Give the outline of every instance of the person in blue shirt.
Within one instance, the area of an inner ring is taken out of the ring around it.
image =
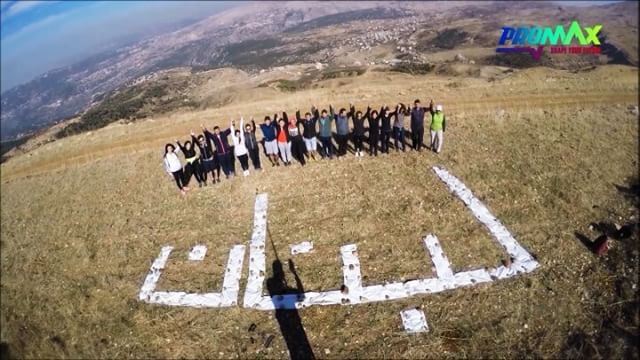
[[[276,130],[277,130],[275,122],[273,122],[269,116],[265,116],[263,124],[260,124],[260,128],[263,134],[265,152],[273,167],[274,166],[279,166],[277,141],[276,138]]]

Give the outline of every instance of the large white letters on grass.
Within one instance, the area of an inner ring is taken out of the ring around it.
[[[429,254],[437,277],[377,285],[363,286],[356,244],[346,244],[340,248],[342,260],[343,284],[337,284],[336,289],[322,292],[308,292],[296,294],[264,295],[264,288],[266,269],[266,247],[268,195],[264,193],[256,196],[254,212],[253,230],[249,245],[249,272],[242,306],[259,310],[288,309],[300,308],[316,305],[342,305],[393,300],[421,294],[429,294],[455,288],[489,282],[510,277],[535,270],[540,265],[516,240],[500,221],[494,217],[486,206],[457,178],[441,167],[433,167],[433,171],[452,193],[462,201],[478,221],[484,225],[492,236],[504,249],[512,260],[509,266],[502,265],[488,269],[484,268],[454,273],[436,235],[428,233],[423,240],[425,249]],[[239,286],[245,250],[245,245],[234,245],[231,249],[224,277],[222,291],[218,293],[194,293],[155,291],[155,287],[174,247],[164,246],[154,262],[140,290],[139,299],[149,303],[174,306],[203,307],[222,307],[235,306],[238,302]],[[199,248],[197,257],[192,250],[191,257],[201,260],[199,254],[205,255],[206,249]]]
[[[227,307],[236,305],[239,291],[239,281],[241,276],[242,266],[245,250],[245,245],[234,245],[230,251],[227,265],[223,281],[223,287],[221,292],[201,293],[172,292],[162,291],[155,291],[156,285],[172,251],[173,247],[169,246],[163,247],[158,258],[154,261],[139,293],[139,299],[151,303],[174,306],[205,307]],[[193,251],[190,255],[193,259]],[[201,260],[196,257],[196,261]]]

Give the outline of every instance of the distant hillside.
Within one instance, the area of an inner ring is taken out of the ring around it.
[[[540,65],[563,68],[581,68],[607,62],[638,65],[637,20],[638,4],[634,1],[595,7],[569,7],[540,2],[510,3],[447,3],[323,2],[251,3],[236,7],[174,32],[162,35],[116,50],[97,55],[67,67],[51,71],[26,84],[14,88],[2,94],[0,125],[3,139],[9,139],[50,125],[63,118],[81,113],[116,90],[122,91],[136,79],[160,71],[177,67],[189,67],[196,71],[232,67],[252,72],[284,65],[318,62],[348,66],[399,61],[417,63],[420,68],[424,63],[452,59],[448,51],[472,52],[479,51],[483,54],[473,60],[489,65],[523,67]],[[591,57],[552,57],[540,63],[532,63],[517,56],[495,56],[494,48],[502,24],[537,23],[566,23],[571,19],[579,19],[588,23],[604,23],[602,34],[608,41],[603,46],[604,58]]]

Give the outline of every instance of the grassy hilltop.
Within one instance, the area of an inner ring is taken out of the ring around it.
[[[431,166],[443,166],[465,183],[542,264],[535,272],[503,281],[396,301],[350,306],[313,307],[299,311],[311,345],[317,357],[556,357],[637,357],[633,343],[638,331],[637,235],[616,241],[605,257],[595,257],[575,235],[593,239],[600,234],[590,223],[627,225],[637,223],[638,124],[637,114],[638,68],[608,64],[583,73],[538,67],[490,77],[460,77],[448,73],[420,75],[369,70],[359,75],[314,80],[312,85],[290,92],[275,85],[282,76],[250,80],[242,72],[222,70],[211,74],[221,89],[229,83],[228,93],[207,87],[207,82],[196,84],[189,94],[215,105],[148,115],[144,121],[114,123],[101,129],[55,140],[47,133],[1,165],[1,339],[14,357],[47,357],[185,357],[286,357],[286,348],[273,314],[236,307],[221,309],[176,308],[145,304],[136,299],[141,284],[162,245],[176,246],[158,287],[163,290],[218,291],[230,246],[249,242],[256,191],[269,193],[268,226],[279,259],[293,258],[306,291],[336,289],[341,283],[339,246],[357,243],[365,285],[434,275],[420,239],[427,233],[436,233],[455,270],[497,265],[506,255],[487,232],[433,174]],[[416,98],[443,103],[448,121],[443,153],[397,153],[371,158],[311,162],[307,167],[271,168],[268,164],[264,172],[192,191],[182,199],[162,167],[163,145],[204,124],[226,126],[230,117],[256,117],[315,105],[341,107],[352,101],[360,108],[411,101]],[[399,311],[416,305],[425,311],[431,332],[410,337],[403,331]],[[188,249],[199,242],[210,247],[204,262],[196,265],[185,261]],[[308,239],[314,241],[315,252],[291,257],[289,245]],[[263,336],[276,335],[270,347],[263,346]],[[276,255],[267,248],[267,270]],[[240,295],[245,294],[246,257]],[[247,330],[253,322],[258,326],[253,333]]]

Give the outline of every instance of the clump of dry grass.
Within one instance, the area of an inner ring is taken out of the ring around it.
[[[593,304],[610,304],[615,280],[607,268],[575,239],[574,232],[603,217],[629,216],[629,204],[613,185],[626,183],[637,166],[637,119],[615,103],[629,101],[634,84],[623,76],[626,87],[596,105],[588,98],[579,104],[568,100],[570,93],[542,111],[536,108],[551,98],[513,98],[458,105],[440,89],[447,81],[433,78],[434,97],[443,99],[450,117],[443,154],[412,153],[330,162],[312,162],[307,167],[267,168],[265,172],[192,191],[185,199],[179,196],[171,179],[162,172],[159,146],[212,113],[205,111],[165,120],[104,129],[93,135],[78,135],[36,150],[32,157],[19,156],[2,165],[1,251],[1,337],[17,357],[286,357],[286,348],[272,313],[237,308],[219,309],[170,308],[138,302],[138,289],[161,246],[168,244],[177,247],[158,287],[167,290],[219,290],[230,246],[248,242],[252,225],[253,207],[256,192],[270,193],[269,230],[278,255],[284,262],[291,256],[287,245],[308,239],[314,241],[316,252],[292,257],[306,290],[323,290],[341,285],[339,246],[349,243],[358,244],[365,284],[433,275],[421,239],[428,231],[437,235],[456,270],[495,265],[505,254],[428,169],[440,164],[460,178],[540,261],[542,266],[530,275],[484,285],[398,301],[350,306],[312,307],[299,312],[316,355],[331,357],[422,357],[437,353],[443,357],[554,357],[561,353],[572,329],[594,334],[600,325],[594,321]],[[417,337],[404,334],[398,312],[411,305],[425,310],[432,332]],[[362,81],[362,92],[372,94],[372,104],[397,98],[396,90],[371,79]],[[294,107],[316,95],[331,96],[330,89],[296,93],[269,106]],[[195,266],[184,261],[189,247],[201,243],[210,247],[205,261]],[[261,113],[269,100],[258,100],[244,111]],[[265,349],[262,338],[275,334],[273,344]],[[506,109],[504,120],[495,119],[496,107]],[[69,153],[86,154],[87,159],[65,158]],[[267,271],[275,254],[268,248]],[[253,322],[258,325],[255,334],[246,331]],[[503,84],[498,96],[513,84]],[[471,87],[466,94],[481,90]]]

